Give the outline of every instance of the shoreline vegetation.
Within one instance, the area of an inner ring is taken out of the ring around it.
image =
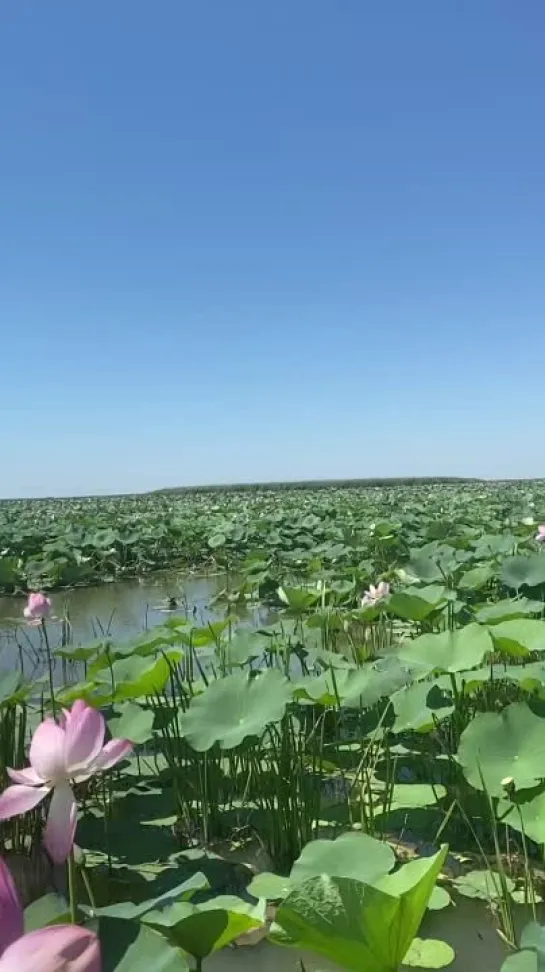
[[[16,497],[0,497],[0,506],[5,503],[35,502],[72,500],[115,499],[136,499],[141,497],[190,493],[205,494],[214,493],[263,492],[294,490],[348,489],[405,486],[419,486],[447,484],[518,484],[543,482],[541,478],[489,478],[454,476],[424,476],[422,477],[378,477],[337,479],[251,482],[216,484],[205,484],[163,487],[141,492],[86,494],[65,497],[39,496],[23,499]]]

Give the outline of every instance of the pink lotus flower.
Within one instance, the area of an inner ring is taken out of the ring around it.
[[[381,581],[376,587],[371,584],[368,590],[364,594],[361,601],[362,607],[373,606],[381,600],[389,596],[390,592],[390,586],[387,582]]]
[[[44,845],[54,863],[62,863],[67,859],[73,844],[76,826],[77,808],[71,784],[85,781],[97,773],[112,767],[132,750],[132,743],[123,739],[113,739],[104,745],[105,726],[102,714],[78,699],[69,711],[64,710],[58,724],[51,718],[44,719],[33,735],[29,755],[31,767],[21,770],[7,769],[13,783],[0,796],[0,821],[26,812],[37,806],[49,793],[53,793],[44,834]]]
[[[100,948],[96,935],[76,925],[57,925],[24,934],[23,910],[20,904],[11,874],[5,862],[0,857],[0,972],[66,972],[100,972]]]
[[[540,525],[538,528],[538,532],[535,538],[538,542],[545,542],[545,525]]]
[[[48,617],[52,608],[51,600],[44,594],[39,592],[29,594],[27,605],[24,609],[23,613],[25,618],[30,622],[35,624],[39,623],[44,619]]]

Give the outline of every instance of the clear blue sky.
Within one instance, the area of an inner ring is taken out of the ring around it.
[[[0,457],[0,496],[127,491],[190,483],[391,475],[545,476],[543,364],[545,353],[545,5],[542,0],[413,0],[158,0],[2,0],[0,11]]]

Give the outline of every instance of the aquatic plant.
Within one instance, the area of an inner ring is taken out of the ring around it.
[[[105,726],[102,714],[81,700],[77,700],[70,710],[64,710],[57,723],[53,718],[46,718],[38,727],[33,736],[29,752],[30,768],[17,770],[8,767],[8,774],[13,783],[0,796],[0,820],[9,819],[32,809],[48,796],[52,795],[44,835],[44,844],[53,861],[58,864],[66,861],[72,849],[76,827],[77,808],[72,785],[88,780],[94,775],[115,765],[131,751],[133,745],[125,739],[114,739],[104,744]]]

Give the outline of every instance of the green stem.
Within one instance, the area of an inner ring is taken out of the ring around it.
[[[49,682],[51,701],[52,712],[54,720],[56,720],[56,707],[54,691],[53,676],[53,664],[46,623],[44,618],[41,619],[41,628],[45,644],[48,663]]]
[[[72,847],[68,860],[68,876],[69,898],[71,920],[72,924],[77,924],[77,912],[76,889],[76,868],[73,849]]]
[[[96,903],[92,889],[88,874],[85,867],[81,865],[80,871],[85,887],[91,908],[94,910],[96,909]]]

